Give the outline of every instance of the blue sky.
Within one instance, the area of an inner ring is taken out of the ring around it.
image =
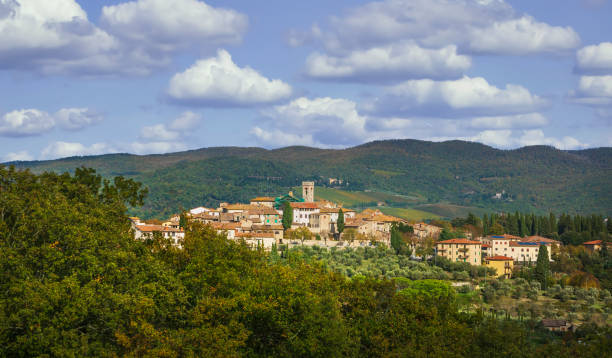
[[[604,0],[531,1],[461,0],[310,1],[306,2],[229,0],[225,1],[169,0],[101,1],[67,0],[0,0],[0,162],[119,152],[143,154],[168,152],[214,146],[262,146],[268,148],[295,145],[341,148],[377,139],[408,138],[440,141],[454,139],[477,141],[503,149],[542,144],[568,150],[612,145],[612,2]]]

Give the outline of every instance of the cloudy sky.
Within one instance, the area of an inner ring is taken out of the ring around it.
[[[408,138],[440,141],[454,139],[477,141],[502,149],[545,143],[565,150],[612,145],[612,1],[606,0],[387,0],[379,1],[333,0],[288,1],[216,0],[0,0],[0,161],[43,159],[116,152],[159,153],[213,146],[259,146],[274,148],[293,144],[335,148],[350,146],[377,139]]]

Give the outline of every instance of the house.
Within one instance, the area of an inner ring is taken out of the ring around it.
[[[331,230],[331,215],[328,213],[321,212],[317,213],[312,213],[309,217],[309,222],[307,226],[312,233],[321,235],[326,236],[330,234]]]
[[[318,207],[317,203],[311,202],[293,202],[289,204],[293,210],[293,223],[299,226],[307,226],[310,221],[310,215],[314,213],[319,213],[320,211],[319,207]]]
[[[282,239],[284,230],[283,226],[279,224],[277,225],[257,224],[253,224],[250,229],[250,232],[259,233],[273,233],[275,238],[278,240]]]
[[[273,232],[262,232],[258,233],[254,232],[250,232],[248,233],[236,233],[233,239],[242,239],[249,245],[253,248],[257,248],[260,247],[265,249],[270,250],[277,241]]]
[[[274,207],[276,200],[274,197],[257,197],[250,200],[250,205],[255,206],[264,206],[272,208],[274,208]]]
[[[514,258],[499,255],[485,258],[483,260],[485,266],[491,267],[495,269],[497,275],[504,278],[509,279],[511,278],[514,265]]]
[[[273,225],[281,223],[281,217],[279,213],[271,207],[265,206],[260,206],[255,208],[252,208],[243,213],[244,217],[255,222],[259,221],[260,224]]]
[[[599,251],[602,249],[602,244],[603,246],[602,240],[596,240],[592,241],[584,242],[582,245],[588,250],[592,252]]]
[[[211,212],[216,212],[216,210],[214,209],[204,207],[200,206],[189,210],[189,214],[191,215],[202,214],[200,213]]]
[[[505,234],[503,235],[494,235],[485,237],[481,239],[481,243],[488,245],[487,256],[494,256],[498,255],[509,256],[510,248],[510,242],[519,241],[523,238],[517,236]]]
[[[481,265],[481,247],[482,243],[478,241],[474,241],[466,239],[451,239],[449,240],[441,241],[436,244],[437,255],[444,257],[452,261],[456,261],[467,262],[473,265]]]
[[[159,233],[166,239],[171,240],[172,244],[176,246],[182,246],[182,242],[185,236],[185,232],[181,229],[173,228],[161,225],[152,225],[143,224],[139,225],[133,225],[134,233],[134,238],[139,240],[143,240],[149,238],[153,238],[154,233]]]
[[[213,222],[208,224],[219,233],[217,234],[226,234],[228,239],[233,239],[237,233],[243,232],[242,226],[240,222]]]
[[[572,332],[575,328],[571,323],[565,320],[551,319],[543,319],[541,322],[543,327],[553,332],[566,332],[572,330]]]
[[[438,239],[441,232],[442,228],[432,225],[427,224],[423,222],[414,223],[413,227],[414,233],[418,238],[423,239],[427,237],[431,237],[435,239]]]

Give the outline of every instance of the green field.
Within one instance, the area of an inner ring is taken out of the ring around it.
[[[362,207],[375,206],[379,202],[383,202],[388,205],[399,206],[408,206],[413,205],[419,198],[390,194],[381,192],[351,191],[346,191],[338,189],[334,189],[321,187],[316,187],[315,192],[315,200],[326,200],[341,204],[347,207]],[[297,187],[293,191],[300,194],[301,188]]]
[[[407,208],[383,207],[378,207],[383,213],[404,219],[410,221],[419,221],[436,219],[440,219],[441,217],[433,213],[415,209]]]
[[[419,210],[436,214],[442,217],[447,218],[466,217],[470,212],[478,216],[481,216],[486,213],[490,213],[493,211],[485,209],[474,207],[437,203],[439,204],[430,204],[420,205],[413,208]]]

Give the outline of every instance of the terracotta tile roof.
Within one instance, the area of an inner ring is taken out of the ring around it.
[[[513,258],[508,257],[499,255],[498,256],[494,256],[486,258],[485,260],[494,261],[513,261]]]
[[[488,236],[489,239],[506,240],[522,240],[522,238],[521,237],[508,234],[504,234],[502,235],[494,235]]]
[[[584,242],[583,245],[600,245],[602,244],[602,240],[593,240],[595,241]]]
[[[233,230],[239,228],[241,228],[241,223],[237,222],[222,222],[224,223],[218,222],[213,222],[209,224],[212,228],[216,229],[227,230]]]
[[[492,247],[488,244],[482,244],[482,248],[489,248]]]
[[[482,244],[478,241],[474,241],[466,239],[451,239],[449,240],[441,241],[436,244],[467,244],[480,245]]]
[[[269,207],[261,206],[256,207],[258,208],[248,210],[248,213],[254,215],[279,215],[279,213],[274,209]]]
[[[250,232],[248,233],[237,233],[236,232],[235,237],[252,238],[275,238],[275,236],[273,232]]]
[[[252,230],[283,230],[283,226],[279,224],[277,225],[265,224],[259,225],[255,224],[253,225],[252,226]]]
[[[510,241],[509,246],[514,247],[538,247],[539,249],[540,244],[539,242],[521,241]]]
[[[548,319],[543,319],[542,321],[542,325],[545,327],[562,327],[567,325],[567,321],[566,320]]]
[[[536,242],[553,243],[557,244],[560,242],[549,238],[538,236],[528,236],[528,237],[523,239],[522,241],[532,242]]]
[[[252,202],[274,202],[275,200],[275,198],[273,197],[256,197],[250,200]]]
[[[292,208],[307,209],[317,209],[320,207],[316,204],[318,203],[310,202],[292,202],[290,204]]]
[[[160,225],[138,225],[134,228],[139,231],[144,232],[183,232],[183,230],[169,227]]]
[[[242,204],[238,203],[240,204],[230,204],[225,207],[225,209],[230,210],[255,210],[260,208],[260,206],[253,205],[247,204]]]

